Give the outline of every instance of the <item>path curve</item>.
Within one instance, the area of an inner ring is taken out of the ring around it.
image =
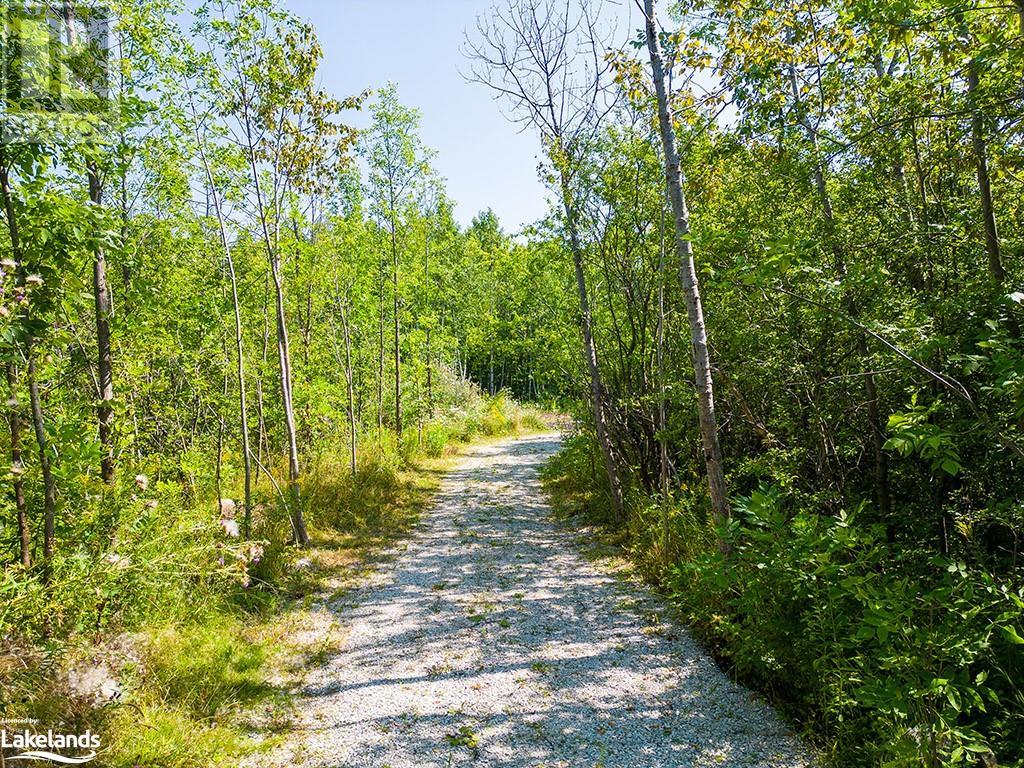
[[[808,755],[767,705],[727,678],[683,629],[665,622],[663,606],[647,589],[620,580],[580,555],[570,535],[554,527],[538,479],[538,467],[559,447],[558,436],[542,435],[473,448],[445,478],[433,508],[405,550],[334,610],[346,633],[342,651],[324,667],[311,673],[301,694],[298,732],[276,757],[277,765],[348,768],[442,768],[463,765],[515,768],[681,768],[685,766],[810,766]]]

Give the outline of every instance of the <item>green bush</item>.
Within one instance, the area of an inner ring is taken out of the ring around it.
[[[673,598],[741,678],[771,693],[819,739],[835,746],[837,764],[845,766],[936,766],[976,764],[980,754],[992,749],[1002,764],[1018,764],[1024,756],[1021,688],[1024,609],[1021,588],[942,557],[910,557],[885,541],[883,531],[857,523],[856,515],[825,516],[803,511],[788,515],[777,490],[763,488],[735,503],[736,520],[727,535],[733,551],[724,556],[712,547],[672,568],[669,583]]]
[[[426,454],[431,457],[436,458],[443,455],[448,445],[449,439],[448,431],[446,427],[440,424],[431,424],[426,427],[424,445]]]

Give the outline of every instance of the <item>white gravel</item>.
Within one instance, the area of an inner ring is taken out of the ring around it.
[[[300,699],[298,729],[264,765],[351,768],[428,768],[464,765],[518,768],[663,768],[689,766],[810,766],[810,756],[767,705],[727,678],[684,630],[667,620],[663,604],[645,588],[621,580],[579,554],[571,536],[553,526],[537,477],[538,466],[558,448],[558,438],[550,435],[502,442],[473,450],[445,480],[434,508],[412,540],[362,588],[330,607],[346,631],[342,651],[325,666],[310,673]]]

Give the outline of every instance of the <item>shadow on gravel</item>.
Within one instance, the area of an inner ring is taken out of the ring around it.
[[[337,607],[341,619],[352,628],[345,650],[304,690],[310,715],[300,751],[315,756],[309,764],[323,766],[413,768],[458,765],[552,768],[567,766],[618,768],[680,768],[684,766],[801,766],[809,764],[797,743],[766,706],[722,674],[682,629],[665,622],[659,600],[636,585],[621,583],[576,553],[566,535],[555,531],[537,480],[537,467],[558,448],[558,440],[543,436],[481,448],[447,478],[422,529],[382,581],[354,596],[354,604]]]

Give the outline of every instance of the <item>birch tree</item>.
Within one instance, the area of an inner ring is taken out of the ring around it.
[[[674,219],[679,275],[687,310],[696,388],[699,423],[713,514],[720,528],[729,522],[730,514],[715,407],[714,388],[707,332],[694,254],[683,171],[676,138],[671,99],[655,10],[655,0],[644,0],[645,32],[658,108],[658,122],[662,143],[666,182]]]

